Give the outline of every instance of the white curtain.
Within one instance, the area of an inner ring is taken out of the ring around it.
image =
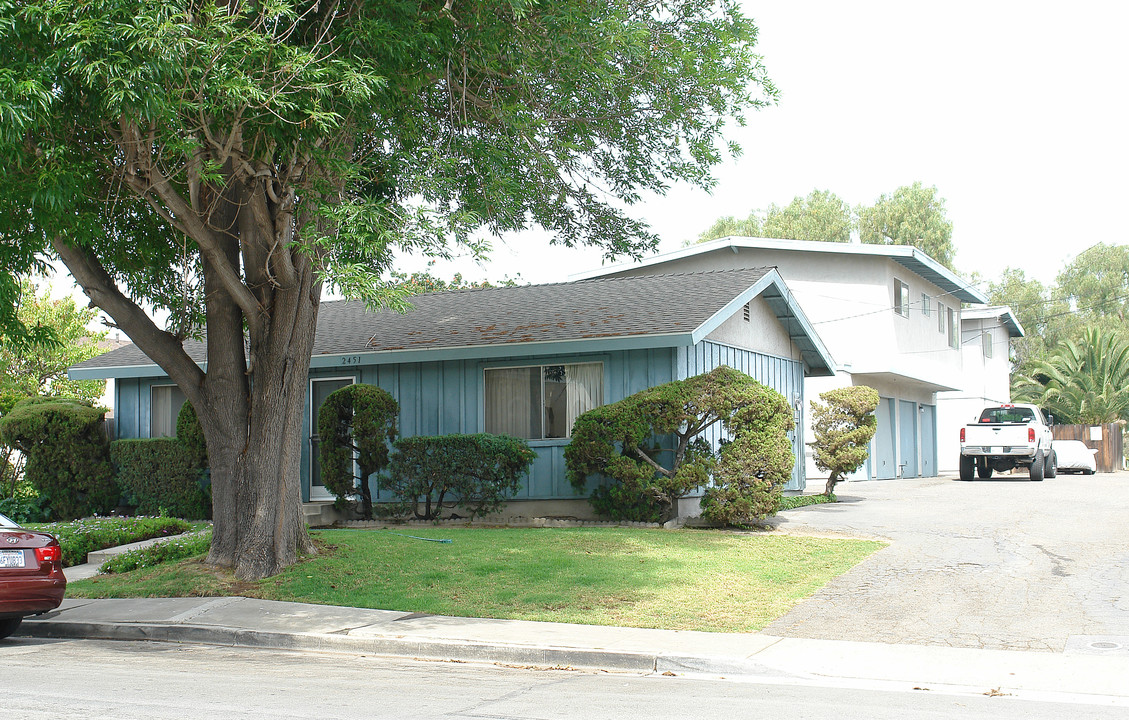
[[[540,367],[490,369],[485,372],[485,429],[488,433],[509,435],[526,439],[536,439],[541,437],[541,429],[533,426],[540,406],[540,397],[533,397],[532,388],[539,387]]]
[[[603,367],[602,362],[564,365],[567,388],[567,436],[571,437],[575,419],[581,414],[602,405]]]
[[[150,418],[150,438],[175,437],[177,416],[186,398],[177,386],[152,386],[151,391]]]

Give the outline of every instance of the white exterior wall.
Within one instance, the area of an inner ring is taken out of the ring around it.
[[[998,317],[966,319],[962,327],[963,384],[960,391],[938,393],[938,433],[939,467],[942,472],[957,472],[959,459],[959,430],[961,426],[976,421],[984,407],[1010,402],[1010,333]],[[991,334],[991,357],[986,357],[983,339],[985,334]]]
[[[791,340],[782,324],[762,297],[756,297],[749,304],[749,320],[744,320],[744,313],[741,309],[707,336],[707,339],[740,348],[752,349],[759,353],[797,360],[801,359],[799,351]]]

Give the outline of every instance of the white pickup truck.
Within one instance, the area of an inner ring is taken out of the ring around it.
[[[974,474],[985,479],[991,477],[993,471],[1002,472],[1018,467],[1027,467],[1032,482],[1055,477],[1057,470],[1056,456],[1051,444],[1052,434],[1048,422],[1039,408],[1033,405],[1017,404],[1007,404],[984,408],[978,422],[960,429],[960,479],[966,481],[973,480]]]

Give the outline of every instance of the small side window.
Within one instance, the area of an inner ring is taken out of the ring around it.
[[[908,317],[910,301],[909,298],[909,288],[907,284],[895,278],[893,283],[894,305],[894,309],[896,313],[904,317]]]

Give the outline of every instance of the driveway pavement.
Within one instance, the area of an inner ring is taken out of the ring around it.
[[[973,648],[1066,652],[1070,654],[1129,654],[1129,472],[1087,476],[1062,476],[1039,483],[1030,482],[1024,474],[963,483],[951,477],[864,482],[840,484],[838,504],[813,506],[783,513],[778,526],[782,532],[887,538],[892,543],[763,630],[772,636]]]

